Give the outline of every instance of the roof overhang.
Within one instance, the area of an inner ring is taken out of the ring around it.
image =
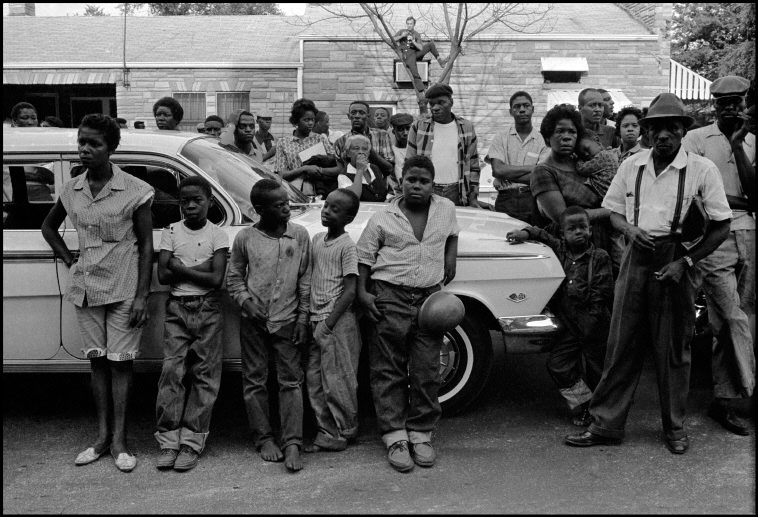
[[[583,57],[541,57],[541,72],[580,72],[586,75],[589,71],[587,59]]]
[[[567,104],[578,105],[578,96],[582,89],[560,90],[547,90],[547,110],[558,104]],[[622,90],[605,88],[610,94],[614,102],[614,107],[617,111],[622,107],[633,105],[639,107],[641,103],[634,103],[626,96]]]

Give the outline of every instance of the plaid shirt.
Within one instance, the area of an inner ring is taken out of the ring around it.
[[[462,182],[462,199],[467,199],[467,194],[471,188],[470,184],[474,183],[478,185],[480,173],[479,157],[477,149],[477,137],[472,123],[465,119],[452,115],[458,127],[458,158],[459,178]],[[434,122],[431,117],[427,119],[420,119],[411,126],[408,138],[406,160],[418,154],[431,157],[434,140]]]

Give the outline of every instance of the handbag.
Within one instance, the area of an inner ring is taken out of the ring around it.
[[[709,221],[709,217],[704,207],[701,192],[698,192],[693,198],[681,224],[682,228],[681,237],[683,246],[689,250],[700,242],[707,232]]]

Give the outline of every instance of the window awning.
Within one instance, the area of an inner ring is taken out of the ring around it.
[[[570,104],[577,106],[579,93],[582,89],[574,90],[547,90],[547,110],[551,109],[554,105],[563,103]],[[631,105],[640,107],[640,103],[634,103],[619,89],[607,89],[611,96],[614,102],[614,110],[618,111],[623,107]]]
[[[588,73],[589,69],[587,59],[583,57],[541,57],[541,72],[577,72]]]
[[[84,84],[114,84],[121,80],[123,74],[121,70],[93,70],[73,71],[26,70],[3,70],[3,84],[24,84],[47,85]]]

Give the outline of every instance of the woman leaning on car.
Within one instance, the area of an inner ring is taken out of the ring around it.
[[[42,225],[42,234],[57,256],[70,268],[70,285],[65,297],[75,305],[85,356],[90,360],[92,387],[98,422],[98,436],[75,460],[76,466],[91,463],[110,450],[119,471],[130,472],[136,465],[136,459],[127,448],[126,425],[127,404],[131,388],[133,361],[137,354],[143,327],[148,317],[146,309],[152,270],[151,263],[153,254],[151,204],[154,192],[150,185],[126,173],[109,161],[120,142],[120,129],[116,120],[102,114],[92,114],[84,117],[78,131],[78,153],[84,169],[82,173],[64,184],[59,198]],[[80,254],[76,260],[57,230],[67,217],[72,221],[77,231]],[[112,423],[108,414],[113,413]]]

